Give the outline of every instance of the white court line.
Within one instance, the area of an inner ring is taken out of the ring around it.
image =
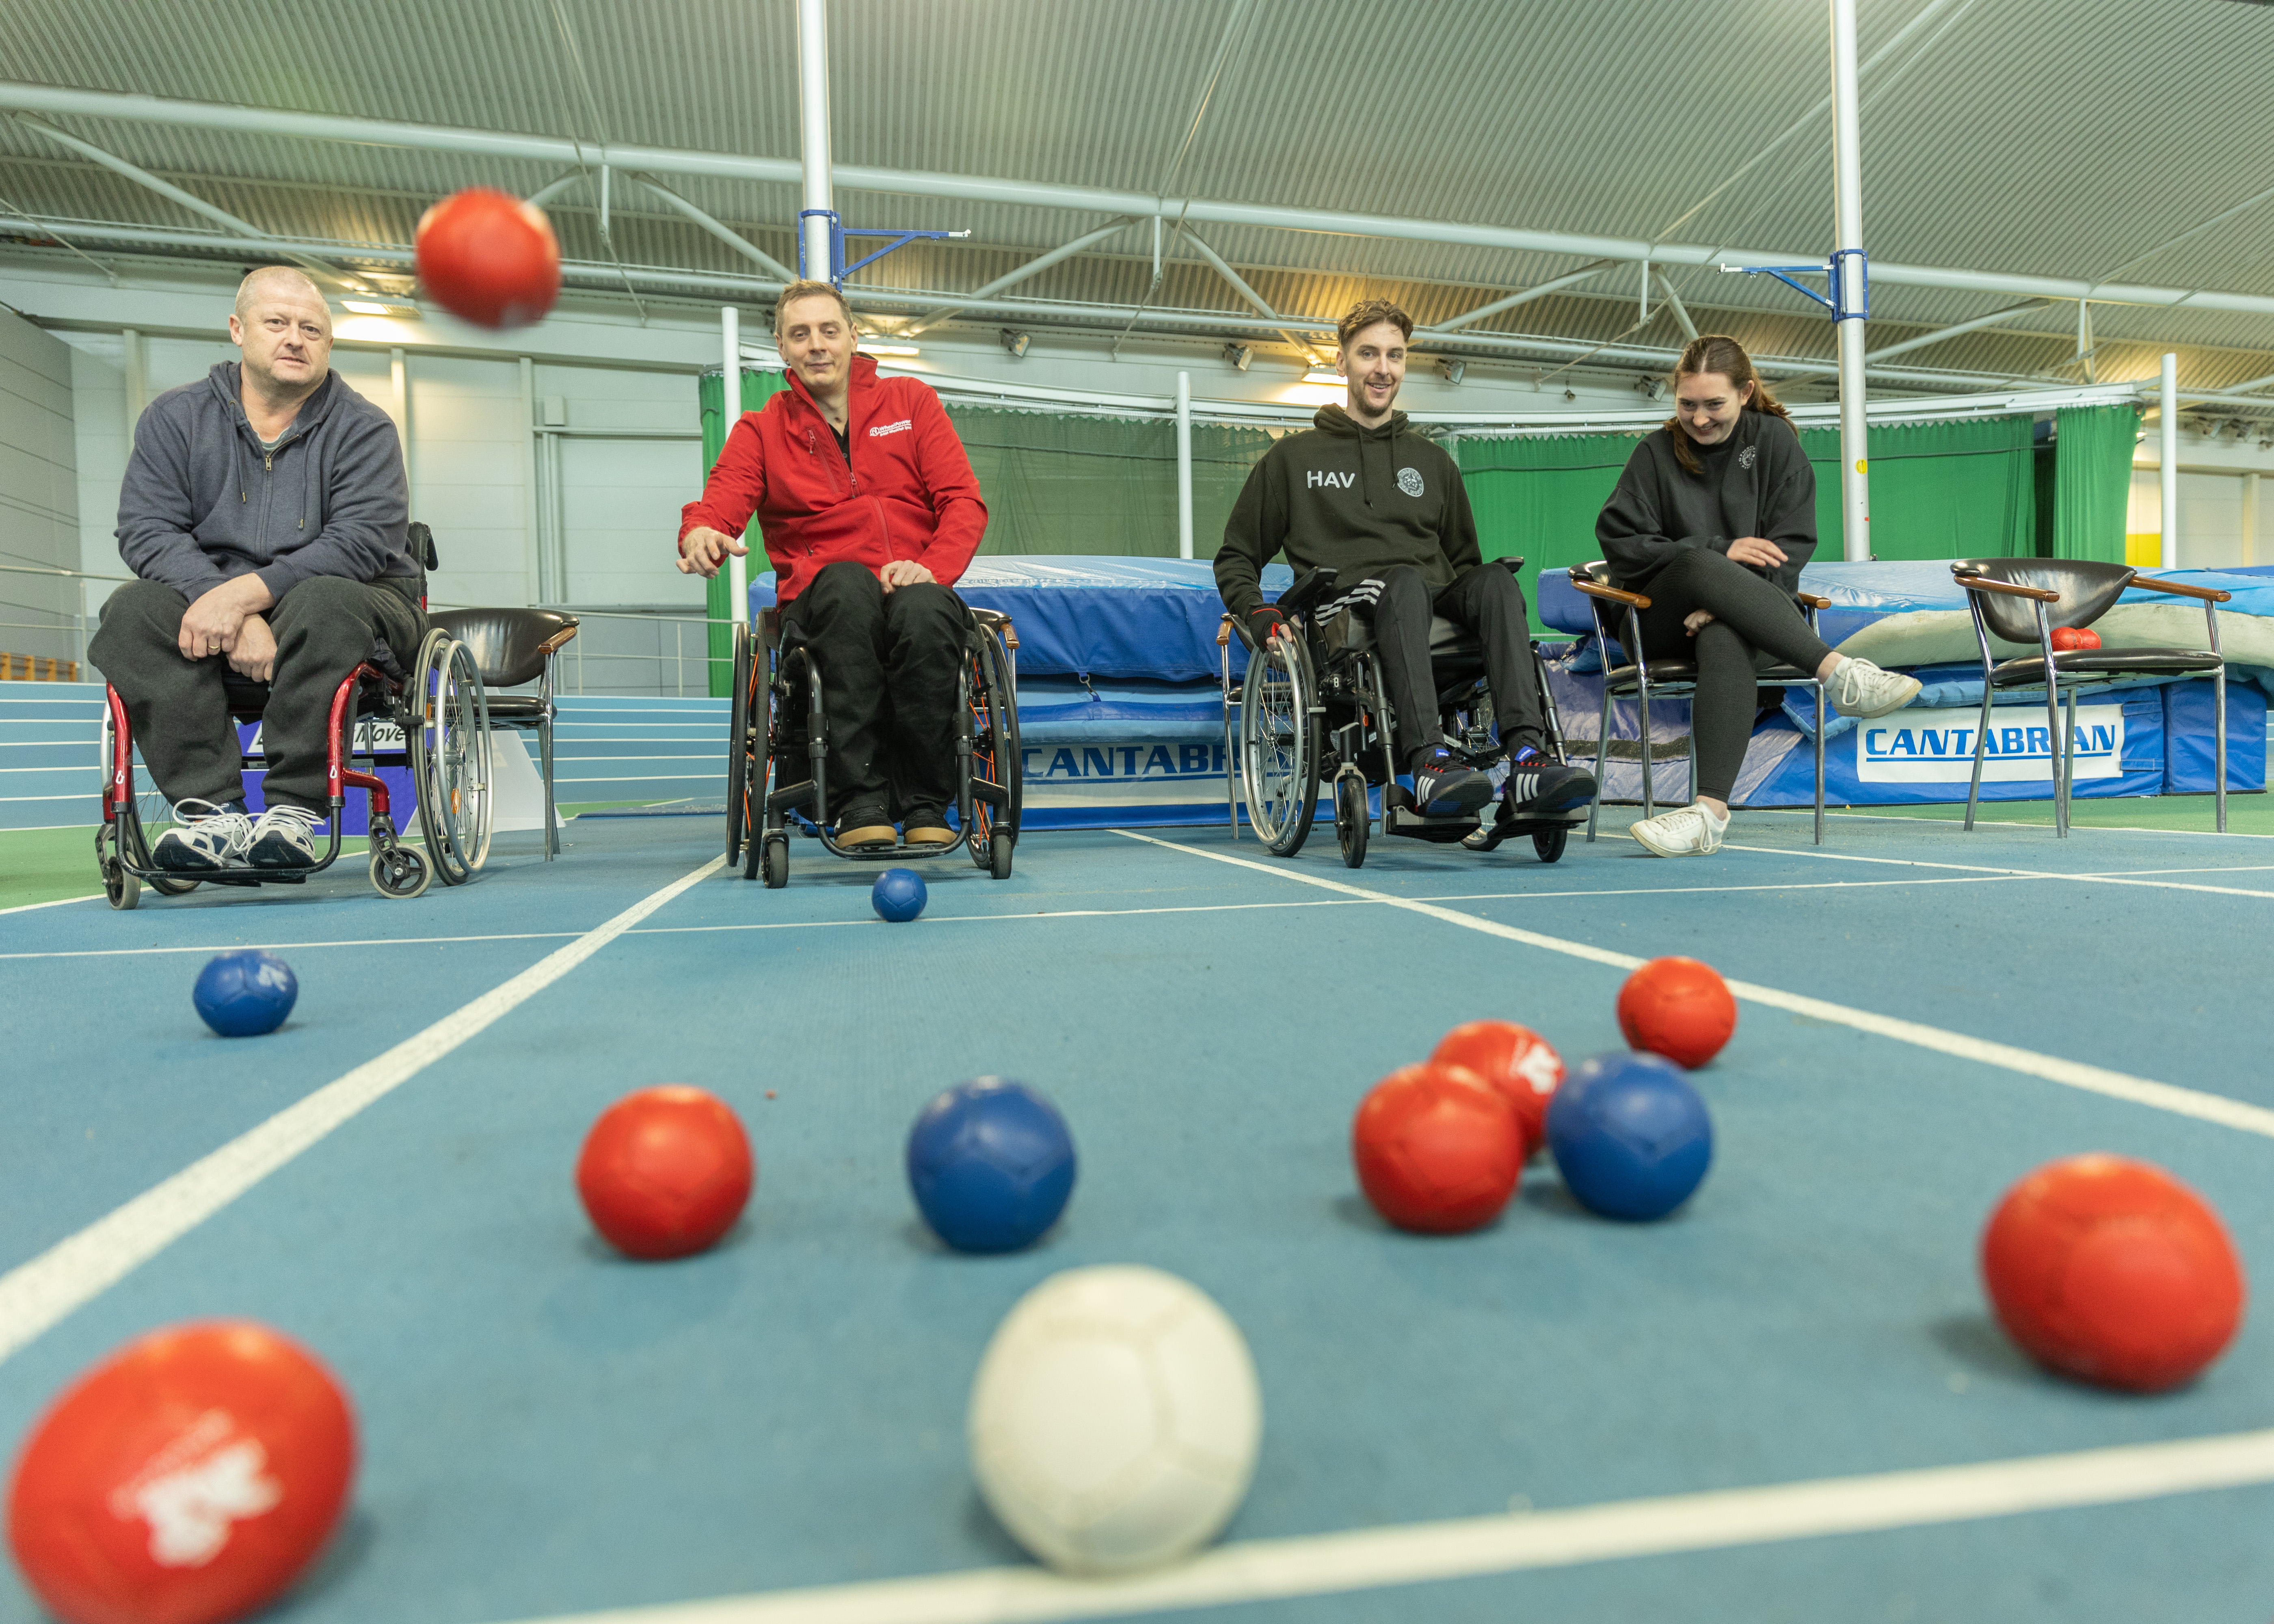
[[[1640,1557],[1921,1527],[2261,1485],[2274,1481],[2274,1430],[2166,1442],[1625,1501],[1224,1545],[1168,1569],[1121,1579],[1077,1580],[1030,1567],[1006,1567],[561,1616],[531,1624],[1040,1624],[1331,1594]]]
[[[568,938],[579,934],[572,931],[397,938],[349,939],[271,944],[236,944],[0,953],[0,962],[12,960],[213,953],[252,950],[275,951],[372,946],[392,946]]]
[[[2097,1067],[1749,982],[1727,981],[1735,997],[2068,1086],[2274,1139],[2274,1110],[2220,1096]],[[1468,929],[1609,966],[1630,971],[1646,961],[1638,957],[1510,926],[1481,917],[1361,888],[1298,870],[1178,844],[1131,831],[1118,830],[1125,838],[1352,896],[1368,898]]]
[[[98,892],[79,897],[61,898],[39,903],[14,906],[0,909],[0,914],[11,914],[69,905],[74,903],[100,899],[105,894]]]
[[[723,854],[663,888],[422,1031],[305,1097],[0,1278],[0,1359],[4,1359],[350,1119],[553,983],[677,896],[724,866]]]
[[[2195,830],[2143,826],[2110,825],[2071,822],[2072,832],[2082,830],[2096,832],[2128,832],[2180,837],[2202,837],[2226,839],[2241,838],[2274,839],[2274,836],[2232,831],[2222,833],[2211,828]],[[1828,810],[1827,816],[1864,821],[1879,821],[1963,826],[1963,817],[1922,817]],[[2013,819],[1995,819],[1977,816],[1975,825],[2032,829],[2053,829],[2055,824]],[[1785,808],[1748,808],[1751,810],[1783,812]],[[1805,816],[1808,809],[1803,808],[1794,815]]]
[[[1725,842],[1723,849],[1783,856],[1800,856],[1818,860],[1957,871],[1983,875],[2163,889],[2205,894],[2240,896],[2274,901],[2274,891],[2259,889],[2199,884],[2106,873],[2065,873],[1990,866],[1869,856],[1860,854],[1758,846]]]

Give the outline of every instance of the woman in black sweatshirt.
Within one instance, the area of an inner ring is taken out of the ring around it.
[[[1653,658],[1694,658],[1699,670],[1691,709],[1697,765],[1694,804],[1632,824],[1630,833],[1660,857],[1712,852],[1721,846],[1729,821],[1728,801],[1751,733],[1757,706],[1756,659],[1760,655],[1812,672],[1829,682],[1828,695],[1843,714],[1869,718],[1901,708],[1920,691],[1917,680],[1832,651],[1808,626],[1792,596],[1817,542],[1814,475],[1784,408],[1768,393],[1742,345],[1727,336],[1705,335],[1684,349],[1674,373],[1676,414],[1636,447],[1597,523],[1597,539],[1619,585],[1653,600],[1639,615],[1643,650]]]

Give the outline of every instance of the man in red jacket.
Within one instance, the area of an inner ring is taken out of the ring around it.
[[[749,552],[738,539],[755,514],[775,574],[785,642],[810,648],[820,665],[829,732],[828,781],[840,843],[862,849],[893,846],[897,816],[911,845],[949,841],[945,810],[956,793],[951,737],[968,612],[950,589],[977,550],[987,519],[975,473],[935,394],[915,379],[878,379],[873,359],[855,354],[853,320],[840,291],[826,282],[800,281],[785,289],[776,308],[775,330],[790,386],[733,425],[700,500],[683,508],[679,568],[712,578],[728,555]]]

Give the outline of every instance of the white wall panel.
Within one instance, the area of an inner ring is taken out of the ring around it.
[[[68,349],[59,341],[10,312],[0,312],[0,562],[34,569],[74,567],[78,553],[78,487]],[[79,594],[66,579],[10,572],[0,578],[0,651],[75,660],[82,654],[78,628]]]

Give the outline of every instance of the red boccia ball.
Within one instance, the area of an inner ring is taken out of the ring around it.
[[[2224,1225],[2201,1197],[2159,1168],[2097,1153],[2050,1163],[2028,1176],[2002,1199],[1982,1234],[1981,1263],[1986,1289],[2000,1323],[2017,1343],[2048,1367],[2082,1380],[2142,1392],[2166,1388],[2190,1380],[2219,1356],[2239,1327],[2247,1291],[2242,1268]]]
[[[684,1256],[709,1247],[734,1223],[751,1192],[757,1170],[747,1137],[734,1113],[718,1097],[692,1086],[667,1085],[636,1091],[616,1102],[599,1117],[586,1138],[576,1170],[577,1190],[593,1224],[611,1244],[635,1259],[659,1259]]]
[[[1472,1229],[1488,1222],[1504,1207],[1517,1184],[1525,1153],[1523,1135],[1513,1108],[1501,1093],[1463,1068],[1432,1062],[1402,1068],[1377,1084],[1362,1102],[1352,1124],[1352,1154],[1359,1181],[1370,1203],[1393,1225],[1417,1231],[1447,1233]]]
[[[440,304],[463,320],[494,329],[517,327],[539,320],[553,308],[561,287],[560,250],[544,212],[508,194],[488,187],[463,190],[429,207],[418,224],[415,239],[416,266],[420,282]]]
[[[1661,1055],[1689,1070],[1710,1062],[1733,1034],[1737,1018],[1736,1004],[1721,977],[1709,966],[1691,958],[1675,956],[1652,959],[1631,974],[1621,989],[1616,1005],[1618,1023],[1630,1048]]]
[[[1545,1143],[1545,1116],[1549,1102],[1564,1079],[1564,1067],[1557,1052],[1535,1032],[1512,1022],[1489,1019],[1467,1022],[1450,1030],[1432,1052],[1431,1061],[1463,1067],[1502,1094],[1514,1108],[1523,1133],[1527,1157],[1538,1154]]]
[[[241,1321],[198,1323],[162,1329],[132,1342],[81,1378],[35,1424],[17,1461],[9,1495],[9,1540],[24,1578],[49,1609],[70,1624],[218,1624],[260,1607],[290,1585],[321,1549],[346,1504],[356,1461],[355,1424],[348,1400],[334,1377],[304,1348],[264,1326]]]

